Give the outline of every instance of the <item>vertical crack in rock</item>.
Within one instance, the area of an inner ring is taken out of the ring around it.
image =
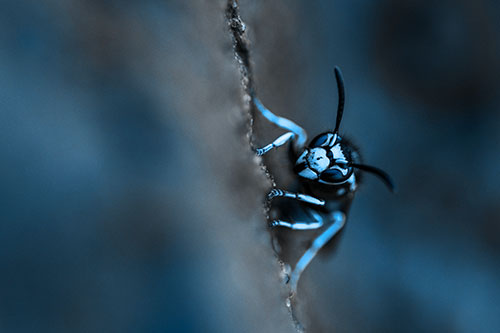
[[[253,117],[252,98],[254,94],[253,80],[249,54],[248,41],[245,33],[246,27],[239,14],[238,4],[236,0],[229,0],[226,12],[226,17],[233,41],[233,46],[235,54],[235,57],[238,62],[241,75],[241,83],[244,93],[243,97],[244,105],[244,111],[248,118],[247,126],[247,133],[251,147],[254,148],[253,137]]]
[[[239,65],[239,69],[241,74],[241,83],[243,91],[244,112],[248,119],[247,122],[247,137],[252,150],[255,150],[253,131],[254,107],[253,98],[255,97],[256,93],[254,86],[252,69],[250,59],[249,42],[246,36],[246,26],[239,14],[238,0],[228,0],[228,3],[226,11],[226,18],[233,41],[233,46],[236,59]],[[276,185],[273,177],[269,172],[267,168],[260,159],[260,164],[266,175],[271,182],[273,189]],[[268,217],[269,207],[264,206],[266,217]]]
[[[243,90],[243,110],[248,119],[247,122],[247,137],[252,150],[255,150],[253,131],[253,122],[255,111],[254,101],[253,100],[256,95],[250,58],[249,40],[246,35],[246,26],[239,13],[238,0],[228,0],[228,4],[226,10],[226,18],[232,38],[235,57],[238,63],[241,76],[241,83]],[[296,316],[292,302],[292,296],[290,295],[285,299],[285,304],[289,312],[295,328],[299,332],[305,332],[304,328]],[[288,276],[289,266],[280,259],[272,241],[276,257],[281,267],[282,275]],[[274,179],[268,170],[265,164],[260,159],[260,165],[268,178],[271,182],[272,188],[276,187]],[[267,202],[264,206],[265,217],[268,221],[270,208]]]

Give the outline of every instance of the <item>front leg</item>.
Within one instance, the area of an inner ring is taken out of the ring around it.
[[[345,224],[346,216],[343,212],[335,211],[331,215],[333,222],[329,227],[314,240],[311,246],[302,256],[297,263],[291,275],[290,281],[292,296],[296,293],[298,281],[302,273],[320,250],[327,243],[342,229]]]
[[[294,122],[286,118],[278,116],[273,113],[262,104],[258,98],[254,97],[253,101],[256,107],[259,111],[267,120],[276,125],[282,128],[294,133],[296,137],[295,144],[295,148],[298,150],[302,150],[306,143],[307,139],[307,134],[305,130]]]
[[[256,152],[258,156],[261,156],[265,154],[271,150],[271,149],[279,147],[283,145],[289,141],[294,138],[295,134],[292,132],[287,132],[279,137],[274,141],[272,143],[265,146],[261,148],[256,148]]]
[[[276,197],[280,197],[289,198],[304,202],[311,204],[320,206],[324,206],[325,205],[325,201],[306,194],[300,193],[296,193],[283,190],[279,189],[274,189],[270,191],[270,192],[267,196],[267,200],[270,201]]]

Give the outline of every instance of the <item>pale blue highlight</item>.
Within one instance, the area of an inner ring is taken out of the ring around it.
[[[333,220],[333,224],[326,229],[321,235],[316,238],[311,246],[304,254],[297,263],[292,273],[290,281],[291,288],[292,294],[296,293],[298,281],[302,273],[313,259],[322,247],[332,239],[343,227],[345,225],[346,217],[342,212],[337,211],[331,214]]]
[[[296,135],[292,132],[287,132],[279,137],[274,141],[272,143],[265,146],[261,148],[256,149],[257,156],[261,156],[265,154],[271,150],[271,149],[279,147],[285,144],[286,143]]]
[[[257,108],[265,118],[274,124],[280,127],[290,131],[296,135],[296,139],[295,144],[297,148],[301,148],[305,146],[307,139],[307,134],[305,130],[294,122],[290,120],[276,115],[269,110],[262,104],[258,98],[254,98],[254,102]]]

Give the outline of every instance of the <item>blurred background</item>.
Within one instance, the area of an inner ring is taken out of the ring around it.
[[[225,1],[18,0],[0,2],[0,332],[200,332],[292,332],[294,328],[284,305],[286,294],[263,214],[262,199],[270,185],[247,144],[240,79],[224,17]],[[337,100],[333,65],[342,67],[346,83],[346,108],[341,130],[361,148],[365,162],[388,171],[398,183],[399,193],[392,196],[378,180],[367,175],[352,206],[346,230],[334,255],[321,256],[310,265],[299,285],[300,318],[311,332],[417,331],[436,332],[492,332],[500,330],[500,168],[500,56],[500,5],[492,0],[420,1],[241,1],[241,14],[247,25],[258,92],[266,107],[303,125],[311,136],[333,127]],[[279,185],[288,183],[286,151],[282,150],[265,160]],[[268,144],[281,131],[258,121],[254,139],[258,145]]]

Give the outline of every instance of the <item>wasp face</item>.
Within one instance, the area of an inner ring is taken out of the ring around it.
[[[327,169],[330,164],[330,158],[327,150],[323,148],[314,148],[312,149],[307,149],[302,155],[302,160],[306,160],[308,166],[317,173],[320,173]]]
[[[353,176],[353,168],[349,166],[350,157],[342,143],[342,139],[335,133],[328,132],[319,135],[312,140],[310,144],[298,158],[295,165],[294,170],[300,177],[311,180],[316,180],[321,183],[336,185],[346,183]]]

